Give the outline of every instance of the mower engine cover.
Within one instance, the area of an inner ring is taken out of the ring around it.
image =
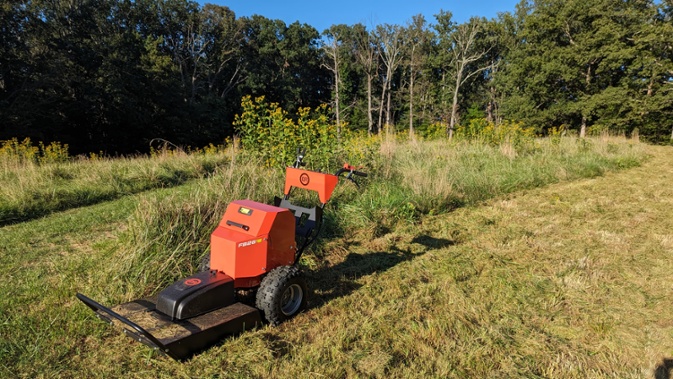
[[[210,269],[223,272],[232,277],[236,288],[250,288],[260,284],[262,276],[279,266],[294,264],[296,246],[295,237],[296,221],[293,213],[287,209],[247,200],[238,200],[230,203],[222,220],[211,236]]]

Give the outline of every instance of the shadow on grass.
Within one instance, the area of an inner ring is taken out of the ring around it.
[[[669,359],[663,359],[656,368],[654,372],[654,378],[657,379],[670,379],[671,377],[671,371],[673,368],[673,359],[667,358]]]
[[[419,252],[413,252],[409,249],[403,250],[393,246],[388,252],[370,252],[363,254],[350,253],[343,262],[336,265],[327,267],[314,271],[310,271],[306,273],[308,284],[314,293],[309,302],[309,309],[318,307],[337,298],[349,295],[361,287],[357,281],[360,277],[383,272],[405,261],[409,261],[430,251],[439,249],[454,245],[455,241],[432,237],[425,234],[414,238],[411,242],[422,245],[424,249]]]
[[[123,197],[157,189],[177,187],[202,176],[196,175],[183,170],[172,170],[170,174],[161,174],[153,181],[145,181],[139,180],[135,182],[129,179],[116,183],[116,187],[109,187],[71,188],[65,187],[54,189],[50,195],[37,192],[19,204],[0,207],[0,227],[16,224],[47,216],[51,214],[119,199]]]

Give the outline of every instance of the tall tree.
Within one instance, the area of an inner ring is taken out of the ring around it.
[[[454,81],[450,121],[447,132],[449,139],[452,139],[455,127],[458,122],[458,103],[461,86],[472,77],[485,71],[490,66],[473,67],[474,63],[479,61],[487,54],[488,50],[478,48],[477,41],[477,37],[480,31],[482,21],[473,17],[468,23],[458,25],[451,37],[453,44],[452,48],[454,68]]]
[[[322,33],[325,40],[325,46],[323,47],[325,58],[324,66],[333,74],[333,102],[338,138],[341,134],[341,98],[342,74],[346,52],[343,46],[345,36],[348,32],[348,26],[343,25],[333,25]]]
[[[650,139],[656,142],[669,141],[673,140],[673,90],[673,42],[670,37],[673,33],[673,7],[670,1],[668,5],[662,3],[657,6],[649,6],[643,18],[647,20],[640,32],[634,35],[633,40],[634,46],[637,51],[637,57],[629,69],[629,76],[637,79],[630,82],[634,93],[630,97],[636,112],[634,123],[640,126],[640,132]]]
[[[201,12],[201,33],[203,33],[204,52],[206,59],[204,71],[207,79],[207,87],[209,92],[223,98],[232,91],[234,86],[241,82],[241,53],[240,48],[243,41],[243,23],[236,19],[235,13],[226,7],[206,3]]]
[[[20,120],[21,111],[16,102],[22,91],[31,71],[30,64],[30,58],[27,53],[26,33],[28,13],[26,9],[26,1],[1,0],[0,5],[0,119],[16,127],[23,124]],[[0,138],[4,134],[0,126]]]
[[[429,47],[432,38],[427,28],[427,24],[425,18],[420,14],[413,17],[406,29],[404,35],[404,45],[406,49],[408,72],[408,101],[409,123],[409,134],[412,139],[414,135],[414,110],[416,93],[415,93],[417,77],[423,72],[423,66],[427,61],[427,57],[430,52]]]
[[[377,41],[380,44],[379,55],[385,69],[382,73],[382,86],[380,103],[378,129],[382,129],[384,103],[385,103],[386,115],[385,126],[391,125],[391,96],[393,77],[401,61],[402,56],[401,52],[402,48],[401,27],[397,25],[384,24],[377,27],[376,32]]]
[[[638,97],[633,92],[633,88],[649,81],[633,70],[641,65],[635,63],[639,53],[635,43],[651,24],[646,15],[653,4],[648,0],[636,0],[632,1],[610,0],[581,1],[537,0],[528,5],[519,39],[520,46],[508,59],[508,74],[517,78],[510,82],[509,95],[506,101],[509,115],[539,126],[546,127],[565,125],[577,129],[580,135],[584,136],[590,126],[628,131],[637,125],[635,103],[631,100]]]
[[[36,0],[26,3],[26,10],[29,14],[25,37],[31,54],[29,63],[32,74],[20,95],[20,103],[30,104],[30,108],[25,109],[22,118],[28,122],[34,130],[23,130],[22,134],[45,140],[59,140],[71,144],[73,152],[86,151],[93,146],[114,152],[139,139],[139,131],[134,125],[141,118],[143,106],[137,78],[142,76],[138,65],[143,44],[129,25],[131,3],[105,0],[95,2],[83,1],[71,1],[57,2]]]
[[[319,35],[316,29],[308,25],[296,22],[287,26],[282,20],[271,20],[258,15],[245,19],[245,58],[249,63],[245,71],[246,80],[243,84],[242,94],[265,95],[272,101],[277,102],[292,114],[300,107],[313,107],[329,101],[330,74],[321,66],[322,58],[319,43]]]
[[[446,124],[448,129],[450,117],[450,108],[449,103],[451,86],[450,79],[454,74],[453,53],[454,48],[452,38],[457,25],[452,19],[452,13],[447,11],[442,10],[439,14],[435,15],[436,22],[433,26],[437,40],[435,54],[431,59],[436,75],[435,79],[437,88],[436,93],[441,115],[440,117]]]
[[[373,83],[378,70],[378,46],[375,41],[374,35],[368,31],[364,25],[357,23],[354,27],[354,33],[356,42],[355,55],[356,60],[360,65],[366,77],[367,108],[368,128],[368,134],[371,136],[374,131],[373,110]]]
[[[477,50],[487,51],[481,60],[473,63],[472,68],[487,67],[482,75],[477,75],[465,85],[462,97],[473,109],[478,108],[484,115],[487,121],[498,125],[502,120],[503,116],[500,108],[502,97],[501,85],[503,73],[507,68],[507,57],[510,52],[517,47],[516,40],[519,25],[516,23],[516,19],[509,13],[498,14],[498,19],[488,20],[482,20],[482,30],[477,41]]]

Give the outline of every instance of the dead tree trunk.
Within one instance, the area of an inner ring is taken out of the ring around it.
[[[341,81],[340,68],[341,58],[339,53],[340,47],[340,37],[337,29],[333,27],[326,31],[326,36],[329,42],[324,49],[328,61],[322,65],[325,67],[333,74],[334,80],[333,91],[334,89],[334,110],[337,132],[337,139],[340,139],[341,131],[341,121],[340,98],[340,87]]]
[[[367,77],[367,100],[368,108],[367,112],[368,116],[368,135],[371,136],[373,132],[374,123],[373,114],[373,89],[372,89],[375,72],[378,64],[376,58],[377,56],[376,45],[373,40],[371,33],[369,33],[361,23],[354,26],[356,33],[356,51],[355,56],[358,62],[363,68]]]
[[[469,71],[471,64],[478,61],[485,56],[488,51],[474,51],[474,46],[480,26],[478,20],[471,20],[469,23],[458,26],[453,36],[453,50],[455,69],[455,79],[450,119],[447,132],[449,140],[452,139],[458,120],[459,95],[461,86],[470,78],[486,70],[490,65],[473,69]]]
[[[396,25],[390,25],[386,24],[377,27],[377,33],[381,47],[380,52],[380,56],[386,68],[383,83],[379,113],[379,130],[381,129],[383,116],[383,106],[386,99],[386,95],[388,95],[388,103],[386,109],[386,123],[390,123],[391,118],[390,95],[391,87],[393,76],[400,62],[402,43],[400,36],[400,27]]]

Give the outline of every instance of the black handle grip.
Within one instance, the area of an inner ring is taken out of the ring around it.
[[[304,166],[306,165],[303,161],[304,156],[306,152],[306,148],[297,147],[296,160],[292,167],[297,168]]]
[[[232,226],[238,227],[246,231],[249,231],[249,226],[245,225],[229,220],[227,220],[226,223],[227,225]]]
[[[367,177],[368,176],[367,173],[365,173],[357,171],[355,171],[351,172],[355,175],[363,177]]]

